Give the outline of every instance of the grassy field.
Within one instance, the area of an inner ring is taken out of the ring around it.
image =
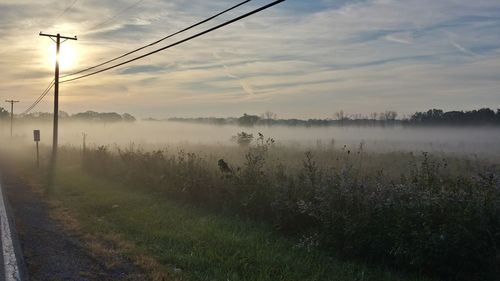
[[[83,232],[99,237],[111,237],[125,252],[160,280],[162,276],[195,280],[403,280],[414,278],[410,274],[396,275],[386,268],[423,274],[444,280],[495,280],[499,269],[500,217],[500,170],[494,161],[479,158],[438,154],[397,152],[387,153],[366,153],[361,143],[356,149],[321,146],[309,150],[277,145],[270,139],[261,137],[250,144],[239,146],[186,146],[161,150],[145,150],[132,145],[127,147],[109,146],[89,147],[84,151],[69,146],[60,149],[59,168],[53,183],[44,185],[50,197],[72,212]],[[44,173],[27,176],[42,181]]]
[[[427,280],[424,278],[416,278],[379,267],[369,266],[359,263],[343,261],[333,258],[321,250],[309,247],[295,239],[282,236],[266,223],[259,223],[236,216],[218,215],[199,208],[174,202],[157,193],[152,192],[142,186],[124,185],[119,182],[98,178],[83,171],[78,162],[65,160],[58,169],[56,178],[48,191],[46,185],[42,185],[46,192],[46,199],[56,203],[57,209],[65,210],[77,221],[79,233],[90,236],[89,245],[103,243],[95,239],[109,240],[118,247],[119,251],[148,271],[152,279],[161,280],[291,280]],[[45,172],[38,172],[24,162],[20,165],[24,174],[32,183],[43,182]]]

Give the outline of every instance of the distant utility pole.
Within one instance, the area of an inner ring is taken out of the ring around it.
[[[11,100],[7,100],[4,102],[10,103],[11,105],[11,113],[10,132],[10,136],[12,139],[13,133],[13,107],[14,103],[18,103],[20,101]]]
[[[87,133],[82,133],[83,138],[82,151],[82,155],[85,155],[86,151],[86,141]]]
[[[58,140],[58,124],[59,102],[59,62],[60,44],[67,40],[77,40],[77,36],[71,37],[61,36],[59,33],[55,35],[40,33],[38,35],[48,37],[56,43],[56,59],[55,66],[54,99],[53,134],[52,156],[51,163],[55,166],[57,154]],[[61,38],[65,40],[61,43]],[[56,40],[53,39],[56,38]]]

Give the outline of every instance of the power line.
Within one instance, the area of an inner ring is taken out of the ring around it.
[[[134,53],[157,44],[178,34],[182,33],[216,18],[247,3],[253,0],[247,0],[218,13],[204,20],[199,22],[179,31],[169,35],[149,44],[129,52],[110,60],[104,62],[95,66],[87,68],[77,72],[60,76],[62,78],[82,73],[96,68],[117,60]],[[32,105],[25,110],[22,114],[26,114],[28,113],[39,104],[52,88],[54,85],[54,80],[52,80],[48,87]],[[63,13],[71,9],[78,0],[76,0],[68,6]],[[140,1],[122,10],[123,12],[131,7],[138,4],[143,1]]]
[[[93,73],[62,81],[59,83],[64,83],[74,81],[80,79],[106,71],[134,61],[167,49],[191,40],[235,22],[283,2],[287,0],[279,0],[243,15],[234,19],[195,35],[162,48],[119,64],[107,68]],[[63,76],[61,78],[82,73],[119,59],[148,47],[156,44],[171,37],[193,28],[209,21],[219,16],[245,4],[253,0],[247,0],[236,5],[207,19],[197,23],[189,27],[154,42],[145,46],[130,52],[114,59],[84,70]],[[46,89],[34,103],[23,112],[23,114],[27,114],[37,106],[49,92],[55,84],[53,79]]]
[[[101,73],[112,69],[129,63],[149,56],[181,44],[194,39],[201,36],[219,29],[226,26],[243,19],[257,13],[267,9],[287,0],[278,0],[271,3],[238,17],[206,30],[202,32],[196,34],[187,38],[161,48],[150,52],[140,56],[112,66],[106,68],[73,78],[62,81],[59,83],[65,83],[81,79]]]
[[[142,50],[149,47],[153,46],[165,40],[201,25],[210,21],[224,14],[252,1],[253,0],[247,0],[218,13],[204,20],[192,25],[177,32],[171,34],[158,40],[144,46],[136,49],[114,58],[94,66],[72,73],[61,76],[63,78],[83,73],[88,71],[110,63]]]
[[[54,85],[54,80],[52,80],[49,85],[43,93],[39,96],[35,102],[31,105],[22,113],[23,115],[28,113],[40,103],[41,101],[48,93],[52,88]]]

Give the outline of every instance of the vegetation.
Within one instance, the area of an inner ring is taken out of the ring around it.
[[[464,125],[500,125],[500,109],[494,110],[487,108],[483,108],[478,110],[464,111],[453,111],[445,112],[440,109],[432,109],[425,112],[416,112],[408,118],[397,119],[398,113],[390,110],[380,113],[372,113],[366,116],[359,114],[348,114],[341,110],[333,114],[333,118],[300,120],[301,119],[278,119],[277,115],[269,110],[259,116],[255,115],[245,114],[238,118],[231,117],[227,118],[217,118],[213,117],[201,118],[169,118],[168,121],[183,122],[188,122],[218,125],[237,125],[246,127],[267,125],[298,126],[390,126],[398,125],[403,126],[453,125],[457,126]],[[70,120],[101,122],[133,122],[137,119],[130,114],[126,113],[121,115],[115,112],[107,113],[101,113],[93,111],[88,111],[71,115],[62,111],[59,114],[61,119]],[[52,120],[52,113],[36,112],[24,115],[16,115],[16,118],[27,121],[38,120]],[[0,107],[0,119],[9,117],[9,112]],[[161,121],[153,118],[148,118],[144,121]]]
[[[488,108],[483,108],[483,109],[468,111],[456,111],[444,112],[443,110],[435,109],[430,110],[426,112],[417,112],[410,118],[409,122],[412,124],[418,124],[461,125],[473,125],[496,124],[500,124],[500,109],[497,109],[496,113],[492,110]]]
[[[120,179],[123,183],[147,189],[171,199],[224,213],[230,213],[267,222],[284,233],[301,238],[303,247],[328,249],[331,254],[342,257],[375,261],[437,276],[446,280],[495,280],[499,273],[500,213],[500,180],[498,167],[462,159],[439,159],[426,154],[417,157],[410,154],[391,154],[384,161],[378,160],[381,156],[364,154],[362,144],[357,152],[345,148],[341,151],[324,149],[306,153],[300,163],[294,163],[287,159],[286,149],[275,145],[273,140],[259,135],[254,144],[245,149],[243,161],[232,165],[223,159],[215,160],[212,156],[182,151],[175,153],[164,151],[145,152],[131,148],[126,150],[118,149],[114,152],[103,146],[87,152],[84,156],[83,168],[91,174],[109,179]],[[363,164],[372,163],[372,167]]]
[[[59,201],[67,217],[68,212],[76,218],[82,230],[96,237],[101,237],[105,243],[117,243],[124,254],[145,268],[153,280],[197,280],[300,281],[323,281],[335,280],[342,281],[361,280],[386,281],[407,280],[423,281],[427,279],[394,272],[379,266],[368,266],[358,262],[352,262],[336,259],[317,249],[306,238],[299,240],[278,235],[269,224],[254,222],[236,214],[226,215],[213,213],[195,206],[174,202],[180,196],[166,196],[172,193],[159,189],[155,184],[141,181],[139,174],[125,176],[124,181],[106,178],[115,167],[100,173],[103,177],[96,177],[96,170],[90,168],[91,163],[100,159],[113,166],[118,164],[115,160],[128,157],[126,161],[145,161],[141,170],[155,166],[154,162],[160,159],[158,153],[144,154],[136,151],[122,152],[121,158],[114,158],[103,147],[87,152],[85,166],[90,175],[81,169],[79,151],[70,147],[60,150],[59,165],[55,180],[51,183],[46,194],[52,201]],[[181,152],[171,168],[171,173],[180,172],[189,178],[188,168],[194,156]],[[22,165],[25,174],[35,183],[43,180],[44,170],[38,171],[24,161]],[[177,181],[178,177],[157,179],[164,182]],[[157,264],[149,261],[146,257],[153,257]],[[155,163],[167,163],[167,158]],[[179,192],[186,186],[179,184]],[[192,172],[197,173],[196,167]]]
[[[132,122],[136,121],[136,118],[130,114],[126,113],[121,115],[117,113],[113,112],[109,113],[101,113],[93,111],[87,111],[82,113],[78,113],[71,115],[65,112],[59,111],[59,116],[61,120],[87,121],[96,122]],[[22,121],[50,121],[53,117],[53,113],[36,112],[23,115],[16,115],[16,118]],[[0,117],[2,116],[1,109],[0,111]]]
[[[432,109],[426,112],[417,112],[408,118],[397,119],[398,113],[394,111],[387,111],[380,113],[372,113],[367,116],[359,114],[347,114],[342,110],[334,114],[333,118],[301,120],[297,119],[278,119],[276,114],[270,111],[266,112],[260,116],[244,114],[242,117],[236,118],[170,118],[169,121],[184,122],[190,122],[220,125],[226,125],[230,124],[244,126],[269,125],[300,126],[391,126],[398,125],[402,126],[431,125],[500,125],[500,108],[496,112],[488,108],[481,108],[483,109],[468,111],[455,111],[445,112],[439,109]]]
[[[0,119],[4,119],[10,116],[9,112],[2,107],[0,107]]]
[[[251,144],[254,139],[254,138],[253,134],[244,132],[240,132],[242,133],[239,133],[235,136],[232,137],[232,141],[236,142],[238,145],[243,146],[247,146]]]

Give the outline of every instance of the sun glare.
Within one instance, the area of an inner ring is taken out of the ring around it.
[[[75,49],[70,45],[72,44],[61,44],[60,54],[59,55],[59,59],[60,69],[63,70],[67,70],[73,68],[75,65],[76,58],[76,54]],[[50,54],[49,58],[49,62],[52,67],[53,67],[56,60],[56,53],[55,46],[51,44],[49,47],[49,54]]]

